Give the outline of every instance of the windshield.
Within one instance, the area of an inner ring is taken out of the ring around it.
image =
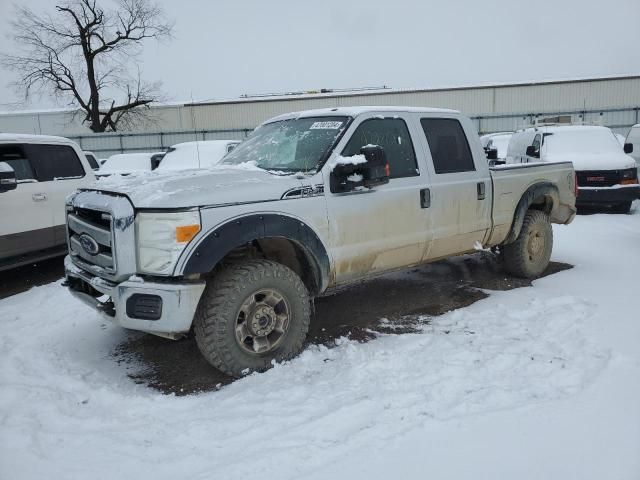
[[[557,131],[549,135],[545,133],[543,142],[546,153],[557,154],[598,154],[617,153],[621,152],[621,146],[613,134],[610,129],[597,129],[590,128],[583,130]]]
[[[227,155],[221,163],[226,164],[236,164],[251,162],[262,169],[292,172],[306,172],[315,170],[345,129],[348,117],[340,116],[325,117],[296,118],[269,123],[261,126],[252,132],[250,136]]]

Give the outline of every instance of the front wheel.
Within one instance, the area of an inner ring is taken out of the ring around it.
[[[549,263],[553,245],[553,234],[551,225],[547,214],[538,210],[528,210],[525,216],[521,230],[516,240],[512,243],[503,246],[505,269],[513,275],[524,278],[534,278],[543,273]]]
[[[228,375],[238,377],[249,372],[266,370],[275,362],[291,358],[300,352],[309,327],[310,317],[310,304],[308,292],[301,280],[291,269],[279,263],[267,260],[251,260],[231,265],[218,273],[208,283],[198,307],[194,321],[195,336],[200,351],[210,364]]]

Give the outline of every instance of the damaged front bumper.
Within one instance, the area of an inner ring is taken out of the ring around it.
[[[138,277],[132,277],[120,283],[115,283],[96,276],[76,266],[68,255],[65,260],[66,285],[74,296],[101,313],[115,323],[125,328],[149,333],[169,338],[179,338],[190,330],[197,306],[205,287],[205,281],[188,282],[167,281],[151,282]]]

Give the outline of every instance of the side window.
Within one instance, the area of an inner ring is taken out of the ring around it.
[[[541,136],[542,135],[539,134],[535,135],[532,145],[533,146],[535,151],[539,151],[540,150],[541,142]]]
[[[404,120],[397,118],[375,118],[363,121],[356,129],[342,153],[345,157],[359,154],[362,147],[368,145],[378,145],[384,148],[390,167],[390,178],[399,178],[419,175],[414,148],[407,126]]]
[[[99,167],[98,163],[95,157],[91,154],[89,154],[85,153],[85,156],[90,166],[93,170],[97,170]]]
[[[29,158],[34,162],[38,175],[40,181],[51,181],[55,179],[62,179],[83,177],[85,173],[80,160],[72,147],[64,145],[44,145],[32,144],[27,146]]]
[[[32,166],[29,160],[20,146],[16,145],[4,145],[0,147],[0,162],[5,162],[11,166],[15,172],[17,181],[35,180],[36,176]]]
[[[422,118],[421,124],[425,134],[433,160],[435,171],[438,174],[454,173],[471,171],[475,171],[475,167],[466,136],[462,127],[458,120],[454,119]]]

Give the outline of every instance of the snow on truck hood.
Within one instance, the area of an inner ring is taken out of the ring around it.
[[[580,153],[546,154],[545,161],[550,162],[564,162],[568,161],[572,162],[576,171],[596,170],[617,170],[631,168],[636,166],[635,160],[622,152],[612,152],[592,154]]]
[[[126,195],[136,208],[157,208],[168,209],[256,202],[260,201],[279,200],[286,191],[292,188],[301,186],[302,182],[294,175],[277,175],[256,167],[243,165],[223,165],[205,169],[195,169],[176,172],[136,174],[124,177],[114,176],[99,180],[84,190],[91,190]]]

